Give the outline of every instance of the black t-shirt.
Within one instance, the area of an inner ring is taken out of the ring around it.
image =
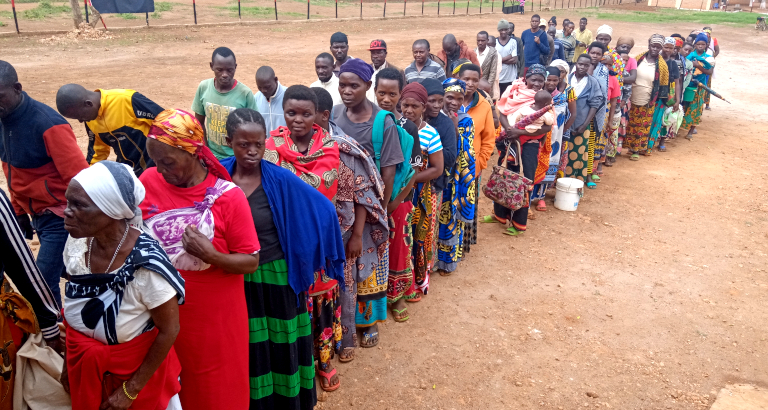
[[[285,258],[279,239],[277,229],[274,223],[273,215],[265,192],[261,184],[247,199],[250,207],[261,249],[259,255],[259,265]]]
[[[413,137],[413,147],[410,160],[410,165],[413,167],[420,167],[422,163],[422,153],[418,133],[418,128],[415,123],[402,116],[398,121],[398,125],[406,131],[410,135]],[[404,199],[403,202],[412,201],[413,189]]]
[[[456,161],[457,155],[458,145],[457,141],[456,128],[452,120],[446,115],[440,112],[437,117],[429,119],[428,123],[437,131],[440,137],[443,148],[444,165],[445,171],[441,176],[432,181],[437,192],[441,192],[446,187],[448,179],[446,173],[453,169]]]

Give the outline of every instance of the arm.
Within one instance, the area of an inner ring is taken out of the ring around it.
[[[55,125],[44,132],[43,137],[45,143],[47,154],[51,157],[56,168],[63,180],[67,183],[82,170],[88,167],[88,164],[83,156],[71,127],[67,122],[66,124]]]
[[[385,186],[384,191],[384,198],[382,202],[382,209],[388,209],[388,207],[393,189],[394,180],[396,172],[396,165],[390,165],[392,166],[381,167],[381,176]]]
[[[612,122],[615,114],[618,97],[615,97],[610,100],[610,105],[608,119],[606,122],[607,125],[606,128],[609,132],[609,134],[613,132],[613,127],[612,129],[610,125]]]
[[[569,130],[572,126],[576,118],[577,112],[577,105],[575,100],[573,101],[568,102],[568,109],[570,113],[570,117],[569,118],[564,125],[564,130]]]
[[[140,93],[136,92],[131,97],[134,114],[138,119],[144,119],[153,120],[158,114],[164,110],[164,109]]]
[[[500,96],[493,95],[493,88],[495,83],[497,79],[497,63],[499,56],[497,51],[491,58],[492,60],[490,64],[489,63],[490,69],[488,75],[487,81],[491,84],[491,90],[492,98],[497,98]]]
[[[576,134],[582,134],[586,129],[589,123],[591,122],[595,115],[597,111],[597,107],[590,107],[586,120],[575,129]]]
[[[482,130],[479,136],[481,140],[480,152],[476,152],[476,174],[479,175],[481,170],[485,168],[495,148],[495,129],[493,126],[493,117],[489,109],[489,111],[483,120],[485,124],[482,124]],[[477,132],[474,138],[478,137]],[[476,126],[475,130],[477,130]]]
[[[500,125],[500,121],[497,110],[493,107],[492,106],[492,111],[491,109],[492,114],[494,129],[494,133],[495,135],[495,130],[498,129],[499,125]]]
[[[429,164],[427,169],[422,171],[418,173],[415,179],[415,182],[425,182],[430,181],[440,176],[444,171],[444,161],[443,157],[442,150],[429,154]]]
[[[715,58],[719,55],[720,51],[719,45],[717,44],[715,44],[714,49],[713,57],[715,57]]]
[[[195,113],[195,117],[202,126],[203,134],[203,143],[206,147],[208,145],[207,140],[206,125],[205,127],[206,116],[204,115],[199,114]]]
[[[347,243],[346,252],[346,259],[355,259],[360,257],[362,253],[362,246],[363,248],[362,238],[367,212],[365,206],[355,203],[354,205],[355,219],[353,224],[351,236]]]
[[[635,80],[636,82],[637,73],[636,69],[633,69],[629,71],[629,75],[624,77],[624,83],[625,85],[629,85],[634,84]]]
[[[185,250],[191,255],[199,258],[204,262],[218,267],[229,273],[238,274],[247,274],[255,272],[259,265],[259,254],[249,254],[235,253],[225,254],[215,249],[211,242],[193,225],[188,225],[182,237],[182,243]]]
[[[545,54],[549,55],[550,49],[549,42],[549,38],[545,33],[541,34],[539,34],[536,38],[540,39],[537,43],[538,49],[539,47],[540,54]],[[543,36],[544,38],[541,37]]]
[[[673,110],[677,111],[681,102],[682,89],[682,85],[683,81],[682,77],[678,77],[676,81],[675,88],[675,103],[673,107]]]
[[[416,176],[419,174],[418,169],[414,167],[414,169],[416,172],[409,181],[405,188],[403,190],[394,200],[389,202],[387,206],[387,213],[392,214],[403,201],[413,188],[415,184],[416,180]]]
[[[124,385],[125,389],[134,397],[138,395],[166,358],[179,332],[180,327],[179,323],[178,302],[176,296],[150,311],[151,318],[158,330],[157,335],[138,369]],[[123,410],[128,408],[134,403],[127,396],[121,387],[110,395],[109,399],[100,406],[100,410]]]
[[[92,165],[104,160],[107,160],[112,148],[103,142],[98,135],[91,131],[86,123],[86,132],[88,136],[88,143],[86,161],[87,165]]]

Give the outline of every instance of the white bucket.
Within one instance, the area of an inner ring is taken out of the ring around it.
[[[556,192],[554,206],[558,209],[565,211],[576,211],[580,200],[583,195],[584,182],[574,178],[559,178],[556,183]]]

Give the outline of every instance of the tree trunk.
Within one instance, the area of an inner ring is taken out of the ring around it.
[[[76,29],[78,29],[80,25],[83,21],[83,17],[80,6],[79,1],[80,0],[70,0],[71,10],[72,8],[73,20],[75,28]]]

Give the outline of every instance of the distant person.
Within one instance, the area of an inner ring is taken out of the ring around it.
[[[442,49],[436,56],[445,62],[445,68],[446,72],[452,72],[457,65],[457,61],[461,59],[466,59],[473,63],[473,64],[480,65],[480,64],[474,51],[467,46],[463,40],[457,40],[453,34],[448,34],[444,36],[442,43]]]
[[[548,37],[552,40],[552,44],[553,48],[550,51],[550,56],[547,65],[548,65],[553,61],[558,59],[565,60],[565,55],[563,45],[561,40],[555,38],[556,34],[556,30],[553,26],[549,26],[547,33]]]
[[[256,73],[256,80],[258,91],[255,95],[257,109],[261,114],[265,121],[268,133],[286,124],[284,117],[283,106],[283,96],[287,88],[280,83],[273,69],[268,66],[261,66]]]
[[[506,89],[510,86],[512,82],[518,78],[518,51],[522,51],[515,40],[510,37],[511,29],[511,23],[505,20],[500,20],[497,26],[499,33],[496,49],[498,52],[502,62],[502,67],[499,79],[499,98],[503,95]]]
[[[203,80],[199,85],[192,103],[192,110],[197,120],[204,125],[205,135],[204,142],[219,160],[233,155],[233,151],[226,143],[226,132],[225,128],[226,120],[230,112],[238,108],[247,108],[256,109],[256,104],[253,93],[247,86],[234,79],[237,66],[235,55],[229,48],[219,47],[213,51],[210,67],[214,74],[214,78]]]
[[[333,72],[338,78],[340,68],[345,62],[352,58],[348,54],[349,48],[347,35],[341,32],[337,32],[332,35],[330,41],[330,51],[336,60],[334,64]]]
[[[576,37],[572,34],[575,28],[575,24],[569,20],[566,19],[563,24],[563,31],[556,38],[560,40],[561,46],[563,50],[564,55],[564,59],[572,68],[573,64],[573,60],[577,42]]]
[[[555,50],[554,34],[556,30],[554,27],[550,26],[552,30],[552,35],[549,34],[549,30],[546,24],[540,22],[539,26],[540,30],[545,32],[549,47],[549,51],[548,54],[541,54],[540,59],[542,65],[547,66],[552,61]]]
[[[550,50],[548,37],[544,31],[540,27],[540,15],[534,14],[531,18],[531,28],[524,31],[521,36],[524,48],[525,66],[527,68],[534,64],[539,64],[541,60],[541,55],[548,55]]]
[[[711,56],[716,59],[720,52],[720,49],[717,38],[712,36],[712,27],[704,27],[703,31],[709,39],[708,47],[708,51]],[[705,101],[705,110],[710,110],[710,102],[711,94],[706,92]],[[714,75],[714,68],[713,70],[713,74],[708,77],[708,81],[707,86],[711,88],[712,84],[712,80]],[[725,8],[727,1],[723,0],[723,8]]]
[[[412,46],[412,52],[414,60],[404,71],[406,83],[417,81],[418,82],[426,78],[433,78],[441,82],[446,79],[446,73],[442,66],[430,58],[430,45],[428,41],[424,39],[419,39],[414,42]]]
[[[574,35],[577,41],[575,50],[574,51],[574,58],[573,62],[575,65],[577,57],[584,53],[587,46],[593,42],[593,35],[591,31],[586,28],[588,22],[586,17],[582,17],[579,22],[579,30],[575,31]]]
[[[488,46],[496,50],[497,55],[496,64],[496,69],[495,82],[491,84],[491,95],[493,95],[494,101],[499,99],[501,94],[500,95],[499,79],[501,74],[502,68],[502,58],[498,51],[497,46],[497,38],[491,35],[489,37]]]
[[[475,51],[482,70],[482,78],[489,82],[492,86],[498,81],[497,72],[497,63],[499,59],[498,53],[494,48],[489,45],[490,36],[486,31],[482,31],[477,34],[476,40],[477,44]],[[498,92],[494,93],[494,89],[492,87],[491,96],[494,100],[498,98]],[[442,96],[443,90],[441,84],[440,86],[435,88],[436,91],[439,87]]]
[[[146,152],[146,136],[156,115],[163,111],[163,108],[136,91],[127,89],[101,90],[90,91],[77,84],[67,84],[60,88],[55,99],[59,113],[65,117],[84,123],[89,140],[86,161],[91,165],[108,158],[111,148],[115,153],[117,162],[129,165],[138,177],[145,169],[155,165]]]
[[[374,71],[372,79],[373,83],[375,84],[376,75],[382,70],[386,68],[392,68],[398,71],[402,74],[402,70],[387,61],[387,45],[385,41],[380,39],[378,40],[374,40],[370,43],[369,48],[371,59],[371,65]],[[371,87],[367,92],[366,97],[375,104],[377,104],[377,99],[374,90],[375,87]]]
[[[310,87],[317,87],[325,89],[331,95],[334,105],[342,104],[341,96],[340,96],[338,88],[338,78],[334,73],[334,57],[328,53],[322,53],[315,58],[315,69],[318,79],[318,80],[311,84]]]
[[[52,108],[33,99],[24,91],[13,66],[0,59],[0,158],[17,222],[26,239],[32,239],[35,231],[41,244],[37,257],[37,264],[55,298],[56,304],[61,307],[60,279],[65,271],[62,255],[68,234],[64,226],[64,211],[67,206],[65,192],[72,178],[88,166],[69,123]]]

